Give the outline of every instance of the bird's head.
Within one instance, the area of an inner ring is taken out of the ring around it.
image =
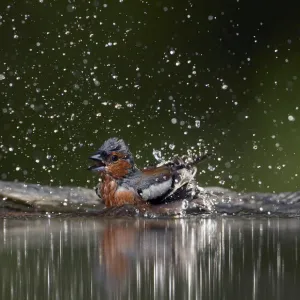
[[[88,157],[96,163],[93,166],[89,167],[89,170],[99,172],[102,174],[108,174],[117,179],[124,177],[126,177],[129,173],[133,171],[135,167],[133,157],[128,147],[122,139],[115,138],[111,138],[106,140],[103,144],[94,155]]]

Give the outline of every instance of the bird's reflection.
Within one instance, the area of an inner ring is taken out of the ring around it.
[[[142,293],[142,288],[138,289],[142,282],[146,281],[156,297],[174,292],[174,285],[180,275],[190,284],[197,278],[197,271],[199,263],[201,259],[201,252],[205,251],[215,251],[216,247],[212,244],[216,243],[217,223],[214,219],[200,219],[194,221],[194,226],[184,226],[186,220],[142,220],[140,219],[135,221],[109,222],[103,232],[102,237],[99,241],[99,268],[97,271],[99,282],[105,285],[106,290],[111,294],[120,296],[126,290],[132,286],[136,286],[135,290]]]
[[[129,260],[126,254],[123,250],[127,250],[132,248],[135,242],[136,236],[136,232],[134,227],[130,226],[126,226],[118,225],[116,226],[108,225],[106,229],[104,230],[103,237],[100,241],[99,246],[99,263],[104,266],[106,274],[110,277],[116,280],[122,280],[127,277],[125,273],[128,273],[129,264]]]

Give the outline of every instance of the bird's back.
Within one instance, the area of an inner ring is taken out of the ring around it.
[[[176,157],[171,161],[167,162],[156,167],[151,167],[141,170],[137,170],[129,176],[123,180],[122,185],[127,186],[130,188],[134,188],[143,200],[150,202],[152,204],[158,204],[172,201],[185,199],[190,200],[192,199],[193,192],[196,188],[196,183],[194,179],[197,170],[195,166],[190,165],[186,165],[186,167],[182,167],[186,163],[181,159]]]

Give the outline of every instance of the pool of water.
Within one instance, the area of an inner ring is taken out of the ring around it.
[[[90,217],[64,218],[0,219],[0,299],[160,299],[284,299],[298,299],[300,291],[300,267],[298,263],[300,244],[300,219],[221,217],[214,217],[164,220],[160,219],[121,219]]]

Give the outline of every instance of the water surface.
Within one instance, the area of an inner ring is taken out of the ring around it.
[[[299,233],[300,219],[269,218],[247,218],[229,217],[177,219],[121,219],[79,218],[0,219],[0,258],[1,262],[0,275],[0,299],[166,299],[284,299],[298,299],[300,275],[298,262],[299,252]]]

